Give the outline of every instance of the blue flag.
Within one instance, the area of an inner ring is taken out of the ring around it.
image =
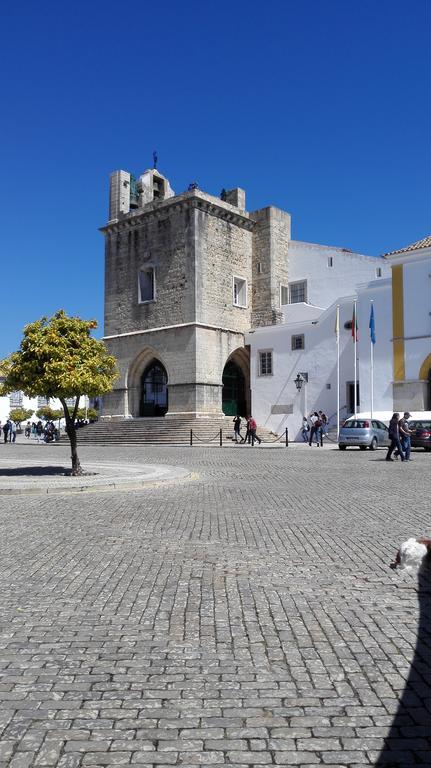
[[[376,343],[375,326],[374,309],[374,305],[372,304],[371,303],[370,321],[369,319],[370,337],[371,341],[374,345]]]

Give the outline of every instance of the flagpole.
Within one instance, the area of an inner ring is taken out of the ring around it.
[[[355,419],[357,416],[357,302],[355,299],[354,304],[354,324],[353,328],[354,334],[354,413]]]
[[[370,418],[373,419],[374,401],[374,360],[373,349],[374,345],[373,340],[373,335],[370,327],[370,407]],[[371,306],[371,312],[373,312],[373,300],[370,300]],[[371,318],[370,321],[371,324]]]
[[[339,322],[339,318],[340,308],[337,304],[336,314],[337,342],[337,443],[339,439],[340,423],[340,341]]]

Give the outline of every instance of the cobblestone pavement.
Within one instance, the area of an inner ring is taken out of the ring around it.
[[[299,451],[220,448],[82,448],[81,461],[115,460],[183,466],[198,474],[193,481],[127,492],[1,498],[0,598],[1,616],[0,661],[0,768],[104,766],[258,766],[279,765],[343,767],[431,765],[431,680],[430,587],[414,578],[391,571],[388,566],[401,541],[412,535],[431,535],[429,508],[430,456],[416,452],[412,464],[386,463],[382,452]],[[0,472],[3,451],[16,451],[17,458],[52,457],[52,463],[67,464],[67,447],[0,446]]]

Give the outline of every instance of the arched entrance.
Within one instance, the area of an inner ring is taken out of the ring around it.
[[[150,364],[146,367],[141,377],[141,389],[139,413],[140,417],[147,417],[164,416],[168,409],[168,390],[167,383],[168,379],[166,370],[160,361],[153,359]]]
[[[223,386],[222,393],[222,407],[224,415],[237,415],[246,416],[247,405],[246,402],[246,383],[244,374],[239,365],[233,360],[229,360],[226,364],[223,372],[222,381]]]
[[[429,354],[421,365],[419,373],[419,379],[426,382],[426,391],[424,394],[424,410],[431,410],[431,354]]]

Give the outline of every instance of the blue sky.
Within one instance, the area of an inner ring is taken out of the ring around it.
[[[342,246],[375,256],[430,234],[430,69],[429,38],[431,7],[430,1],[279,0],[154,2],[121,4],[106,0],[34,3],[27,0],[3,10],[0,52],[0,89],[3,119],[0,126],[1,182],[2,327],[0,357],[17,348],[24,324],[61,307],[70,313],[97,318],[103,331],[103,239],[97,228],[107,220],[109,173],[119,167],[138,174],[152,165],[152,150],[158,149],[160,169],[179,193],[195,179],[204,190],[218,195],[222,187],[244,186],[249,210],[274,203],[292,213],[293,238]]]

